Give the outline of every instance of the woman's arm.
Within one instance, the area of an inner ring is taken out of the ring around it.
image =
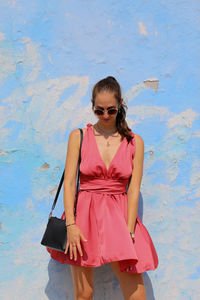
[[[144,142],[140,135],[136,134],[135,135],[136,147],[136,151],[134,156],[133,163],[134,165],[131,180],[127,191],[128,201],[128,216],[127,225],[129,229],[130,232],[133,232],[138,211],[138,204],[140,189],[141,182],[143,174],[143,170],[144,152]]]
[[[66,219],[66,225],[70,224],[75,222],[74,209],[75,196],[76,188],[76,178],[78,163],[80,144],[80,130],[78,129],[74,129],[76,130],[72,130],[69,136],[68,143],[66,160],[65,167],[64,182],[64,186],[63,190],[64,192],[63,197],[64,207]]]

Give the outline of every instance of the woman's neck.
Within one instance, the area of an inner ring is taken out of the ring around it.
[[[99,120],[96,124],[96,126],[97,128],[105,133],[110,134],[115,133],[117,130],[116,124],[102,124]]]

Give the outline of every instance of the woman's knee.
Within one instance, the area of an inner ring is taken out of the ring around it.
[[[124,299],[133,300],[146,300],[146,292],[144,283],[143,274],[141,273],[132,273],[121,272],[119,266],[118,262],[111,262],[110,264],[113,270],[119,281],[124,297]]]
[[[77,300],[91,300],[93,296],[94,290],[94,268],[89,267],[85,267],[71,266],[72,276],[73,280],[74,292],[74,299]]]

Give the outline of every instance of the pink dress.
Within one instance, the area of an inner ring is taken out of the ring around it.
[[[118,261],[121,272],[138,273],[156,269],[158,265],[158,257],[152,240],[146,228],[137,215],[133,232],[135,233],[135,239],[131,238],[127,224],[127,197],[126,188],[133,169],[133,160],[136,144],[133,132],[130,133],[133,135],[132,141],[128,143],[126,138],[123,139],[112,160],[108,169],[105,164],[100,155],[93,130],[92,124],[88,123],[83,139],[81,153],[80,176],[80,184],[78,194],[76,222],[86,238],[87,242],[81,241],[81,245],[83,253],[82,258],[77,249],[77,260],[70,260],[69,255],[59,251],[52,249],[46,247],[52,258],[59,262],[74,265],[90,267],[97,267],[113,261]],[[65,219],[65,211],[60,218]],[[129,267],[129,271],[125,269]]]

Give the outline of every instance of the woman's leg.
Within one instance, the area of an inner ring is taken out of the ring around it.
[[[121,272],[117,261],[113,261],[115,262],[110,262],[110,264],[115,274],[119,281],[121,289],[125,300],[146,300],[146,292],[142,273],[136,273],[138,274],[133,273],[129,273]]]
[[[92,267],[87,267],[70,265],[72,276],[73,284],[74,296],[74,300],[91,300],[93,299],[94,279],[94,268]]]

